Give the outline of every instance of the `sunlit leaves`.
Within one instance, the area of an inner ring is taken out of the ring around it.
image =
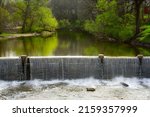
[[[38,7],[40,8],[36,11],[35,15],[37,15],[37,19],[38,18],[35,23],[35,27],[41,27],[45,29],[46,30],[50,30],[51,31],[56,29],[58,25],[58,24],[55,18],[54,18],[52,13],[50,9],[48,8],[42,7]],[[41,20],[38,20],[39,19]]]
[[[133,15],[128,13],[121,16],[120,17],[117,10],[117,4],[116,0],[110,0],[112,1],[106,0],[98,0],[97,5],[97,9],[98,7],[99,12],[96,17],[95,20],[88,20],[86,21],[84,26],[85,30],[90,31],[88,32],[99,34],[99,33],[106,37],[109,37],[122,41],[126,40],[132,37],[134,32],[135,19]]]
[[[50,31],[54,31],[57,27],[58,25],[57,21],[54,17],[52,13],[50,8],[47,7],[47,4],[48,0],[27,0],[29,1],[23,0],[24,1],[19,1],[14,4],[15,8],[14,18],[17,20],[21,20],[17,22],[21,22],[22,25],[24,25],[24,30],[23,28],[22,32],[36,32],[34,31],[40,32],[44,30]]]
[[[10,22],[11,16],[10,18],[10,13],[5,9],[0,7],[0,33],[2,33],[4,29],[8,26],[8,22]]]
[[[145,42],[146,42],[150,43],[150,25],[146,25],[141,27],[142,32],[140,34],[140,39],[139,37],[140,41]]]

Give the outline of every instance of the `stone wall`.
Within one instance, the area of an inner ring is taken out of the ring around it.
[[[93,14],[93,9],[94,9],[93,7],[95,6],[96,0],[50,0],[49,3],[49,4],[52,9],[52,11],[54,15],[57,19],[64,19],[77,20],[75,19],[83,20],[91,18]]]

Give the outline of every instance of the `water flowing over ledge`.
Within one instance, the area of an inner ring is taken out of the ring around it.
[[[60,79],[58,80],[74,79],[87,78],[92,77],[98,79],[111,79],[115,77],[121,76],[130,78],[134,77],[141,78],[150,78],[150,57],[145,57],[141,56],[135,57],[105,57],[102,55],[98,55],[100,56],[62,56],[42,57],[29,57],[25,56],[9,58],[0,58],[0,80],[32,80],[36,79],[47,80],[53,80]]]

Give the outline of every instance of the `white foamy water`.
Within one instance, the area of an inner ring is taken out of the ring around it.
[[[4,81],[0,81],[0,99],[13,99],[11,100],[18,99],[150,99],[150,79],[146,78],[141,79],[135,78],[128,78],[120,77],[114,78],[110,80],[103,80],[95,79],[91,77],[91,78],[78,79],[70,80],[60,80],[44,81],[40,80],[26,81],[20,81],[22,82],[14,81],[10,82]],[[89,92],[85,89],[88,88],[94,88],[97,90],[94,92]]]

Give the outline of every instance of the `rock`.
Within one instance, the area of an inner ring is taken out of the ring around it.
[[[93,88],[87,88],[86,87],[87,91],[93,92],[97,89]]]
[[[139,84],[145,88],[149,88],[149,86],[143,83],[145,82],[141,81],[138,83],[141,83]]]
[[[54,32],[46,31],[42,31],[41,34],[42,37],[47,37],[51,36]]]
[[[125,87],[129,87],[129,85],[123,82],[120,83],[120,84]]]

